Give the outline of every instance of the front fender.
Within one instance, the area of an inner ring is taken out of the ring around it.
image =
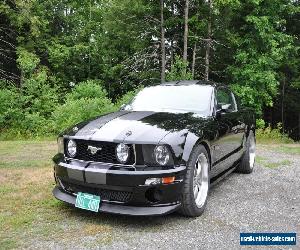
[[[182,130],[184,131],[170,133],[165,136],[160,142],[160,144],[167,144],[171,146],[175,156],[177,162],[180,162],[186,164],[188,161],[192,152],[193,148],[200,143],[203,143],[205,147],[206,146],[209,151],[209,156],[211,153],[210,141],[203,136],[203,133],[199,133],[199,135],[197,135],[187,130]]]
[[[189,133],[187,136],[185,145],[183,154],[182,158],[186,163],[189,159],[191,154],[194,147],[199,144],[203,144],[207,150],[210,157],[211,159],[211,152],[212,154],[210,141],[206,139],[202,136],[201,137],[196,135],[192,133]]]

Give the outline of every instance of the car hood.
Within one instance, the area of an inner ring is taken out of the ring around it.
[[[82,123],[66,131],[65,135],[75,137],[79,139],[95,140],[100,141],[105,141],[147,144],[155,144],[162,140],[167,134],[181,131],[181,135],[196,119],[199,123],[199,119],[204,120],[201,118],[195,118],[195,116],[190,113],[179,114],[159,112],[143,111],[136,111],[132,112],[124,111],[119,111],[99,117],[91,121]]]

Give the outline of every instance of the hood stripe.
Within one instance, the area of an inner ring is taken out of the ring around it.
[[[117,118],[116,118],[105,124],[100,128],[96,130],[92,137],[93,140],[93,138],[97,138],[97,140],[104,141],[112,141],[110,140],[124,141],[127,136],[126,133],[130,130],[131,132],[131,130],[135,131],[134,127],[137,126],[141,125],[141,120],[146,117],[154,113],[152,112],[131,112]],[[144,126],[148,126],[145,123]],[[149,127],[150,129],[150,124]]]
[[[96,131],[107,123],[117,118],[125,115],[129,113],[130,112],[122,111],[118,111],[120,112],[116,112],[108,114],[104,116],[102,116],[90,122],[82,128],[76,133],[76,136],[90,136],[96,132]]]

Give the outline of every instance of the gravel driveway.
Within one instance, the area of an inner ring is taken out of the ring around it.
[[[296,249],[299,245],[300,221],[300,154],[289,154],[274,150],[271,146],[259,146],[256,167],[252,174],[246,175],[233,173],[213,187],[210,194],[207,209],[200,218],[186,218],[176,214],[160,217],[131,217],[102,214],[96,215],[98,218],[96,222],[113,229],[106,232],[105,230],[91,237],[84,237],[75,243],[58,239],[54,241],[34,242],[31,247],[41,248],[70,249],[150,249],[239,249],[239,232],[297,232],[298,236]],[[273,163],[267,167],[267,163]],[[107,236],[111,239],[107,242]]]

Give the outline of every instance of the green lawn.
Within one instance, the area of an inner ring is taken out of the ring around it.
[[[50,240],[60,236],[62,241],[74,240],[74,233],[79,237],[87,235],[94,235],[100,232],[110,232],[110,226],[99,222],[100,217],[91,217],[89,212],[80,211],[56,200],[51,193],[54,186],[53,173],[53,167],[51,161],[51,157],[55,154],[57,150],[55,142],[27,141],[0,141],[0,193],[1,197],[0,210],[0,249],[5,249],[30,247],[30,242],[28,239],[37,239]],[[109,242],[112,238],[108,233],[107,237],[100,240]]]

